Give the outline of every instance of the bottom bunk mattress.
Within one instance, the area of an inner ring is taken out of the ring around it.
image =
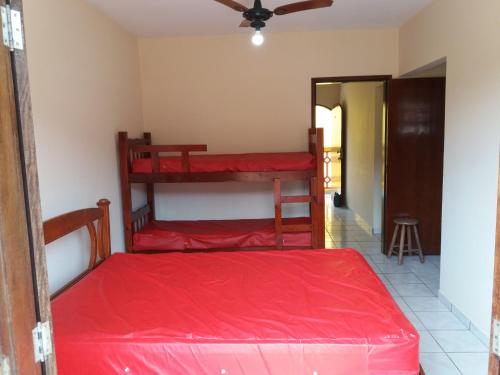
[[[383,284],[361,255],[353,250],[295,250],[285,251],[137,254],[115,254],[52,302],[52,311],[59,373],[63,375],[93,374],[246,375],[415,375],[419,373],[419,335],[405,317]]]
[[[190,249],[197,250],[266,247],[276,247],[276,239],[274,219],[242,219],[240,220],[214,220],[192,221],[153,221],[147,224],[139,231],[133,234],[133,250],[137,251],[160,250],[183,250]],[[311,232],[283,233],[283,244],[287,247],[311,247]],[[310,218],[289,218],[283,220],[283,225],[310,224]]]

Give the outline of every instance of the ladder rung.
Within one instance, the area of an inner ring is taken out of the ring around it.
[[[281,199],[281,203],[308,203],[312,202],[312,197],[310,196],[305,195],[303,196],[282,196]]]
[[[311,224],[297,224],[291,225],[282,225],[281,228],[283,233],[300,232],[312,232],[313,229]]]

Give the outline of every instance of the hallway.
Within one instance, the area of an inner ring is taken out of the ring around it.
[[[404,265],[398,265],[396,257],[388,258],[381,253],[381,236],[372,235],[367,224],[348,209],[334,207],[329,196],[326,196],[326,248],[354,248],[363,254],[366,260],[376,272],[409,320],[419,332],[421,337],[420,361],[427,375],[487,375],[488,346],[475,336],[468,325],[463,321],[438,297],[440,273],[440,256],[427,256],[425,264],[421,264],[417,256],[405,257]]]

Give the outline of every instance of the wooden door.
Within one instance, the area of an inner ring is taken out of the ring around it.
[[[498,198],[497,205],[497,220],[496,241],[494,281],[493,301],[492,312],[492,322],[500,320],[500,169],[499,172]],[[490,353],[489,370],[489,375],[500,375],[500,358],[496,356],[492,353]],[[492,340],[493,338],[493,332],[492,334]]]
[[[421,79],[398,79],[390,80],[388,86],[388,126],[387,130],[384,237],[386,251],[394,229],[393,219],[399,217],[415,217],[421,222],[419,228],[424,253],[428,255],[440,255],[443,164],[445,104],[445,78],[423,78]]]
[[[56,374],[54,355],[48,357],[43,364],[35,362],[32,332],[38,322],[51,322],[50,307],[43,242],[42,224],[40,209],[29,85],[26,60],[26,49],[11,51],[0,43],[0,244],[0,361],[2,374]],[[22,0],[10,0],[11,9],[22,12]],[[0,0],[0,5],[5,6],[6,0]]]

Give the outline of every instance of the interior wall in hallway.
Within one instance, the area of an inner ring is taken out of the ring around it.
[[[347,137],[346,154],[346,202],[348,207],[365,221],[374,232],[381,233],[382,206],[381,202],[382,196],[382,162],[383,88],[381,96],[380,88],[383,83],[377,82],[353,82],[342,84],[341,95],[341,103],[345,112]]]

